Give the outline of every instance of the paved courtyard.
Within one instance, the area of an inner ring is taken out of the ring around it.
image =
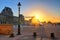
[[[17,35],[14,37],[4,36],[2,37],[1,35],[0,40],[60,40],[60,38],[56,38],[52,39],[49,37],[45,37],[37,36],[36,38],[31,35]]]
[[[33,27],[29,26],[31,27],[28,26],[24,27],[26,26],[22,26],[21,31],[21,35],[16,35],[17,33],[17,26],[15,26],[14,31],[14,33],[15,37],[9,37],[9,34],[8,36],[4,35],[0,35],[0,40],[56,40],[60,40],[60,26],[54,27],[54,28],[50,26],[51,27],[47,28],[42,26],[41,25],[39,29],[38,27],[35,31],[37,32],[37,37],[35,38],[33,37],[34,27],[32,26]],[[49,33],[54,32],[55,36],[55,38],[53,39],[51,39],[50,35],[52,35]],[[52,30],[53,30],[53,31],[52,32]]]

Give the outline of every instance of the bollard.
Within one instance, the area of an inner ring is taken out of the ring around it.
[[[54,33],[51,33],[51,38],[55,39],[53,38],[55,38]]]
[[[14,36],[13,32],[10,36],[10,37],[14,37]]]
[[[37,36],[36,32],[33,32],[33,37],[35,38]]]

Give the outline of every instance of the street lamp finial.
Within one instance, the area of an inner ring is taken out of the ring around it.
[[[18,6],[21,6],[20,2],[19,1]]]

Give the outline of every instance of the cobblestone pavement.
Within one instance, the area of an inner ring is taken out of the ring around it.
[[[0,40],[60,40],[60,38],[56,38],[52,39],[49,37],[44,36],[42,37],[39,35],[38,34],[35,38],[33,35],[17,35],[14,37],[4,36],[0,36]]]
[[[52,39],[49,37],[39,37],[41,36],[34,37],[31,35],[29,35],[21,36],[20,35],[14,38],[9,38],[9,40],[60,40],[59,38],[56,38]]]

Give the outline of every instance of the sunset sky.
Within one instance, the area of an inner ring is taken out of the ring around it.
[[[20,8],[21,11],[21,15],[22,13],[25,17],[28,16],[37,16],[35,15],[39,16],[39,20],[42,21],[49,21],[56,22],[60,22],[60,0],[0,0],[0,13],[5,6],[12,8],[12,10],[14,14],[14,16],[18,16],[18,12],[17,3],[20,2],[21,4],[21,10]]]

